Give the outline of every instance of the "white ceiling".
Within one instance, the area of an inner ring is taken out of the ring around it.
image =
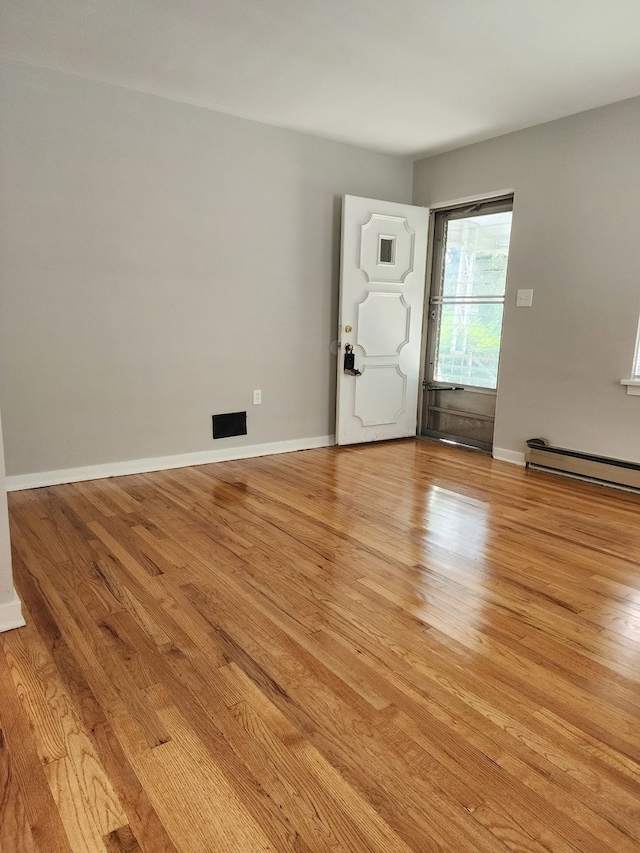
[[[402,156],[437,152],[640,94],[640,0],[2,0],[0,19],[0,52],[5,56],[45,68],[55,69],[256,120]]]

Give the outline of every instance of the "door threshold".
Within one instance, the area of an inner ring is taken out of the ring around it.
[[[491,457],[492,455],[492,450],[478,447],[455,439],[447,439],[423,435],[416,435],[417,438],[423,441],[441,444],[448,446],[470,451]]]

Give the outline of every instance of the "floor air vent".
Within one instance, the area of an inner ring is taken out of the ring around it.
[[[525,455],[526,466],[547,469],[582,477],[599,480],[610,484],[640,489],[640,464],[585,453],[551,446],[547,440],[542,438],[534,438],[527,441],[527,451]]]

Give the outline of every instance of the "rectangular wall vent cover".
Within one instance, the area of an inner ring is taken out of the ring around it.
[[[247,414],[245,410],[241,412],[212,415],[213,427],[213,438],[218,439],[247,434]]]

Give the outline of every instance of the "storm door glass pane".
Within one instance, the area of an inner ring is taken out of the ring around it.
[[[512,213],[508,211],[499,213],[456,219],[448,222],[447,226],[442,297],[475,297],[504,295],[505,287]]]
[[[443,263],[440,309],[434,370],[434,381],[493,389],[497,388],[497,380],[512,212],[504,212],[453,219],[447,222]]]
[[[497,385],[498,368],[503,309],[503,303],[463,304],[443,304],[441,311],[441,318],[436,360],[435,381],[495,389]]]

